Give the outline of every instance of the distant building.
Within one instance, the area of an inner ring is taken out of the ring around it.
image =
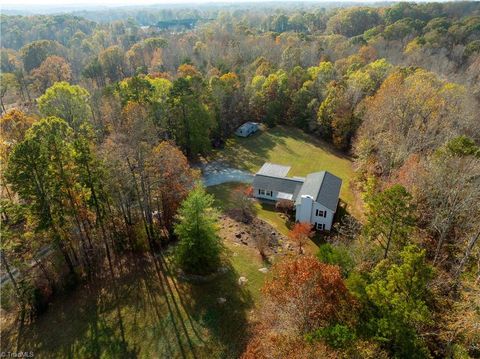
[[[199,20],[200,19],[191,18],[189,19],[174,19],[168,20],[158,21],[156,26],[160,29],[164,30],[171,29],[179,30],[186,29],[193,29],[196,25]]]
[[[270,163],[265,163],[262,167],[255,175],[253,182],[254,196],[259,199],[275,201],[291,201],[295,208],[295,218],[297,222],[304,222],[311,223],[317,230],[330,230],[332,226],[333,218],[338,206],[339,196],[342,180],[336,176],[326,171],[317,172],[309,174],[304,178],[300,177],[286,177],[291,167]]]
[[[247,122],[243,124],[235,131],[235,135],[242,137],[247,137],[256,132],[259,130],[259,124],[255,122]]]

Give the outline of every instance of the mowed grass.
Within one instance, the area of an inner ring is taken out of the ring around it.
[[[260,289],[266,276],[257,270],[264,265],[253,249],[236,246],[226,242],[226,261],[229,271],[208,283],[194,284],[178,280],[168,256],[163,259],[149,255],[130,257],[116,267],[122,270],[115,283],[108,277],[97,281],[92,285],[80,287],[68,295],[61,296],[33,323],[18,327],[16,323],[7,324],[2,320],[2,351],[33,351],[36,358],[234,358],[240,355],[248,338],[248,316],[260,296]],[[240,276],[248,277],[248,284],[242,287],[237,284]],[[217,302],[220,297],[225,298],[226,302],[222,304]]]
[[[228,140],[224,149],[215,152],[212,158],[225,160],[235,167],[255,173],[266,162],[271,162],[291,166],[288,176],[305,176],[309,173],[326,170],[341,178],[343,182],[340,195],[341,199],[349,205],[353,207],[354,195],[350,184],[354,175],[351,159],[335,150],[328,143],[318,140],[298,129],[289,127],[277,126],[275,128],[263,130],[247,138],[241,138],[235,137]]]

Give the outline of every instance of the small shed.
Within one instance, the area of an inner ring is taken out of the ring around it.
[[[242,137],[247,137],[256,132],[259,130],[259,124],[255,122],[247,122],[243,124],[235,131],[235,135]]]

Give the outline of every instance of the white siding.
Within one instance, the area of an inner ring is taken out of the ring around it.
[[[302,196],[301,199],[301,203],[296,206],[296,221],[300,222],[304,222],[311,223],[313,203],[314,203],[313,198],[309,196]]]
[[[310,223],[315,226],[318,224],[325,224],[325,230],[331,230],[333,220],[334,212],[319,203],[308,197],[302,197],[301,204],[296,205],[296,221],[301,222],[306,222]],[[317,210],[324,212],[326,212],[326,216],[316,216]]]
[[[332,222],[333,222],[334,212],[317,202],[314,202],[312,210],[312,216],[311,223],[315,225],[317,223],[321,223],[325,224],[325,230],[331,230]],[[326,217],[320,216],[315,216],[317,208],[320,211],[326,212]]]
[[[277,199],[278,192],[277,191],[273,191],[265,188],[255,188],[254,186],[254,197],[263,199],[276,201]],[[265,191],[265,195],[263,195],[259,193],[259,189]],[[268,192],[272,192],[272,196],[268,196],[267,193]]]

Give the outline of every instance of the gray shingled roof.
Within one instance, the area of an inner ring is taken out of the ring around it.
[[[314,198],[319,203],[331,210],[336,212],[342,180],[336,176],[326,171],[325,171],[308,174],[296,198],[296,203],[299,203],[302,195],[308,195]]]
[[[281,177],[285,177],[288,173],[291,168],[290,166],[285,166],[266,162],[260,169],[257,173],[257,174],[269,176]]]
[[[295,198],[302,187],[303,181],[297,179],[268,176],[260,174],[256,174],[253,181],[253,185],[255,188],[266,189],[275,191],[280,192],[289,193],[293,194],[293,198]]]

